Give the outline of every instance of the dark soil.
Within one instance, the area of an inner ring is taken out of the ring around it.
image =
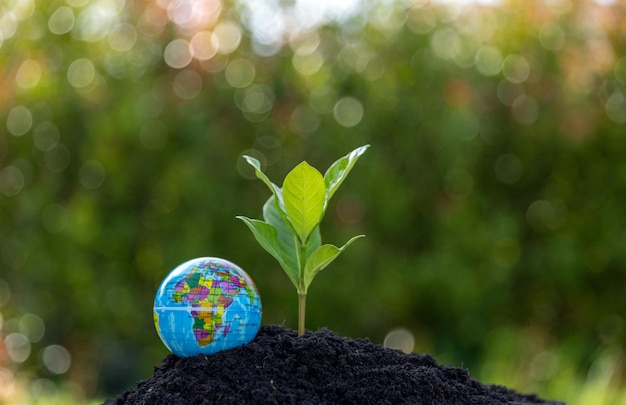
[[[203,355],[187,358],[180,358],[171,354],[165,357],[162,365],[155,368],[153,376],[104,404],[110,405],[249,404],[470,404],[563,404],[543,400],[534,395],[524,395],[500,386],[484,384],[470,377],[467,370],[438,364],[430,355],[410,354],[376,345],[365,339],[356,340],[345,338],[325,329],[298,337],[295,331],[276,326],[263,326],[254,341],[249,344],[208,356]]]

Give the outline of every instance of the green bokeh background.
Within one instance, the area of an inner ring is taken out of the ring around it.
[[[466,367],[477,378],[577,404],[626,404],[625,374],[626,188],[626,10],[622,3],[560,0],[505,2],[493,5],[448,6],[426,1],[364,1],[335,18],[297,20],[279,36],[279,13],[260,21],[261,3],[198,1],[194,10],[205,17],[188,19],[189,1],[66,0],[0,1],[0,241],[0,370],[3,380],[1,402],[97,399],[113,395],[148,377],[165,353],[152,324],[152,299],[161,279],[176,265],[194,257],[217,256],[236,262],[255,279],[264,304],[264,323],[297,327],[297,293],[278,265],[256,242],[236,214],[259,218],[269,192],[240,157],[245,153],[259,158],[270,178],[279,184],[291,168],[304,159],[323,172],[336,159],[362,144],[372,144],[334,197],[321,227],[324,241],[340,245],[354,234],[366,234],[317,277],[308,294],[307,329],[330,328],[347,337],[367,337],[380,344],[391,329],[406,328],[415,336],[415,351],[432,353],[440,362]],[[68,371],[53,369],[68,358],[43,359],[50,344],[65,347],[72,359]],[[282,5],[285,16],[298,7],[288,1]],[[16,348],[16,333],[30,341]]]

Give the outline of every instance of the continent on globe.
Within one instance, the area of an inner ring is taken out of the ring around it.
[[[250,304],[254,304],[254,293],[246,282],[244,278],[229,270],[221,269],[212,262],[202,262],[192,268],[190,273],[177,282],[173,298],[174,302],[184,302],[200,310],[192,310],[191,314],[194,319],[193,331],[200,346],[205,346],[211,343],[215,334],[221,329],[224,336],[229,333],[230,325],[223,326],[222,318],[225,311],[233,302],[233,296],[237,295],[241,289],[247,290],[250,300]],[[211,268],[218,278],[205,278],[203,269]]]
[[[182,356],[189,356],[197,354],[209,354],[250,342],[259,330],[261,321],[261,305],[258,292],[251,278],[240,268],[231,262],[217,258],[200,258],[188,261],[175,268],[162,282],[155,297],[154,312],[155,325],[162,342],[175,354]]]

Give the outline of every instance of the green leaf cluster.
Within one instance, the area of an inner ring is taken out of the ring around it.
[[[314,277],[331,263],[353,242],[364,235],[355,236],[340,247],[330,244],[322,244],[319,225],[327,209],[329,201],[349,173],[360,156],[365,152],[369,145],[365,145],[340,158],[331,165],[324,175],[304,161],[299,164],[287,174],[283,182],[282,188],[273,183],[263,172],[259,161],[249,156],[244,156],[245,160],[255,169],[255,175],[266,184],[272,193],[263,207],[263,220],[253,219],[243,216],[238,216],[249,228],[260,245],[276,259],[296,288],[301,301],[300,317],[303,318],[304,298]]]

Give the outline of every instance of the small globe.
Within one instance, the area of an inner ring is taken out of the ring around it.
[[[153,312],[156,329],[162,341],[171,352],[180,357],[187,357],[199,354],[211,354],[248,343],[254,339],[260,327],[262,310],[260,298],[254,282],[240,267],[224,259],[207,257],[190,260],[176,267],[162,282],[156,293]]]

